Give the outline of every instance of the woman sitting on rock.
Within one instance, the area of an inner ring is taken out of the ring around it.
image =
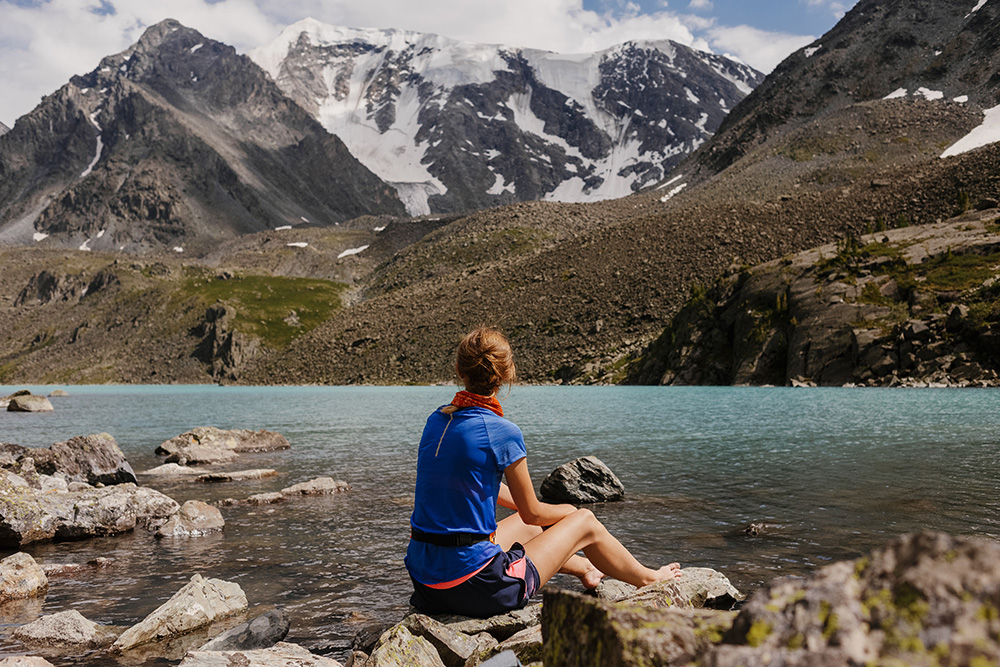
[[[510,346],[504,334],[493,328],[480,328],[467,335],[459,345],[455,370],[465,386],[449,404],[438,409],[428,418],[419,446],[414,510],[411,519],[411,537],[405,560],[415,590],[410,602],[424,613],[452,613],[484,618],[524,606],[533,593],[558,571],[577,576],[586,588],[594,588],[606,574],[637,586],[680,577],[677,562],[655,570],[643,566],[587,509],[544,503],[537,499],[527,468],[525,443],[519,427],[504,418],[496,393],[502,385],[515,381],[515,367]],[[496,504],[517,512],[497,524]],[[500,483],[505,474],[508,485]]]

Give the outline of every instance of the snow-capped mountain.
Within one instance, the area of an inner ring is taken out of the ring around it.
[[[534,199],[580,202],[624,196],[660,179],[712,135],[728,112],[764,78],[758,71],[723,57],[702,52],[668,41],[631,42],[600,52],[574,55],[460,42],[435,35],[393,30],[363,30],[335,27],[307,19],[288,27],[275,41],[248,54],[276,81],[280,88],[313,115],[377,176],[395,186],[411,214],[458,211]]]
[[[355,160],[341,142],[280,91],[257,65],[228,46],[168,19],[147,29],[138,42],[122,53],[105,57],[93,71],[77,76],[20,119],[9,132],[0,137],[0,243],[60,245],[85,250],[174,250],[191,253],[209,251],[222,239],[304,222],[327,226],[365,214],[404,214],[404,208],[393,190]]]

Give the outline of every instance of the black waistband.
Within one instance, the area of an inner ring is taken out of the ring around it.
[[[440,534],[426,533],[411,527],[411,539],[421,542],[444,547],[464,547],[471,546],[480,542],[489,540],[493,541],[493,534],[460,533]]]

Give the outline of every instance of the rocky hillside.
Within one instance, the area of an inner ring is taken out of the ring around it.
[[[169,20],[148,29],[138,43],[123,53],[105,58],[91,73],[76,77],[23,118],[0,141],[0,242],[130,252],[165,249],[198,254],[215,246],[221,240],[286,225],[330,225],[365,214],[404,214],[394,191],[356,161],[342,144],[279,90],[256,64],[227,46]]]
[[[997,105],[1000,86],[1000,7],[997,3],[962,0],[860,0],[832,30],[813,43],[788,57],[725,121],[712,142],[686,167],[690,172],[700,171],[703,177],[720,172],[777,135],[859,103],[886,98],[946,100],[967,104],[978,110]]]
[[[712,134],[728,113],[763,79],[760,73],[735,61],[670,42],[630,42],[602,52],[569,55],[492,45],[462,43],[435,35],[391,30],[356,30],[326,25],[310,19],[291,25],[271,44],[250,53],[285,92],[347,144],[353,154],[378,175],[396,187],[412,215],[473,210],[520,201],[547,200],[582,202],[625,196],[659,180]]]
[[[8,132],[11,130],[6,125],[1,122],[0,123],[0,136],[2,136]]]
[[[1000,385],[1000,210],[995,209],[973,211],[943,223],[872,232],[725,275],[709,288],[699,288],[660,337],[633,366],[629,379],[635,383],[680,385],[697,384],[797,384],[893,386],[898,385]]]

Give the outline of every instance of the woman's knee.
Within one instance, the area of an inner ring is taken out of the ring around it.
[[[580,508],[568,516],[567,518],[572,520],[574,524],[579,526],[582,530],[589,534],[592,534],[603,529],[604,527],[591,510],[584,508]]]

